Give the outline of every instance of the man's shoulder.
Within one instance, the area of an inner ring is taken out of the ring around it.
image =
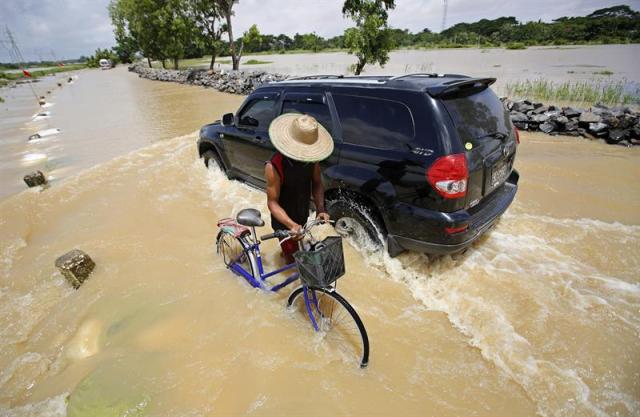
[[[265,164],[270,165],[274,168],[280,178],[281,183],[284,183],[283,166],[283,155],[278,152],[275,152],[268,161],[265,162]]]

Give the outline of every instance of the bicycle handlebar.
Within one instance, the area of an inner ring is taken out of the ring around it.
[[[295,236],[304,235],[308,233],[311,229],[317,225],[325,223],[325,221],[316,219],[308,222],[305,225],[299,233],[293,233],[288,230],[278,230],[273,233],[261,236],[259,240],[267,240],[275,238],[289,238]],[[331,219],[327,222],[331,223]]]
[[[260,237],[260,240],[267,240],[275,238],[285,238],[289,236],[289,231],[283,230],[279,230],[275,232],[270,234],[264,235]]]

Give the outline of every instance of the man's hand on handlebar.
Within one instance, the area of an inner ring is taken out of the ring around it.
[[[289,230],[289,234],[291,235],[291,239],[295,241],[297,241],[303,238],[304,237],[303,230],[302,226],[299,225],[294,223],[294,224]]]
[[[328,213],[324,212],[317,213],[316,220],[319,220],[323,222],[328,222],[330,219],[330,217]]]

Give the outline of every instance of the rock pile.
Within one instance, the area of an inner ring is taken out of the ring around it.
[[[129,66],[129,71],[137,73],[139,77],[154,80],[196,85],[213,88],[220,91],[229,93],[245,95],[250,93],[259,86],[265,83],[285,80],[288,76],[281,74],[273,74],[262,71],[233,71],[211,70],[196,69],[192,70],[175,70],[155,69],[149,68],[143,64],[137,63]]]
[[[510,113],[513,124],[520,130],[539,131],[552,135],[562,135],[587,137],[591,136],[602,139],[611,144],[629,145],[640,145],[640,113],[632,111],[629,107],[610,107],[600,104],[595,105],[588,110],[579,108],[567,107],[560,107],[533,102],[526,100],[515,102],[505,98],[504,102]]]

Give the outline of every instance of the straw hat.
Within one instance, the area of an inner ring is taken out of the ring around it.
[[[271,142],[278,151],[285,156],[297,161],[308,162],[315,162],[323,160],[330,156],[334,148],[333,140],[329,132],[311,116],[292,113],[288,113],[280,116],[273,120],[269,127],[269,134]]]

